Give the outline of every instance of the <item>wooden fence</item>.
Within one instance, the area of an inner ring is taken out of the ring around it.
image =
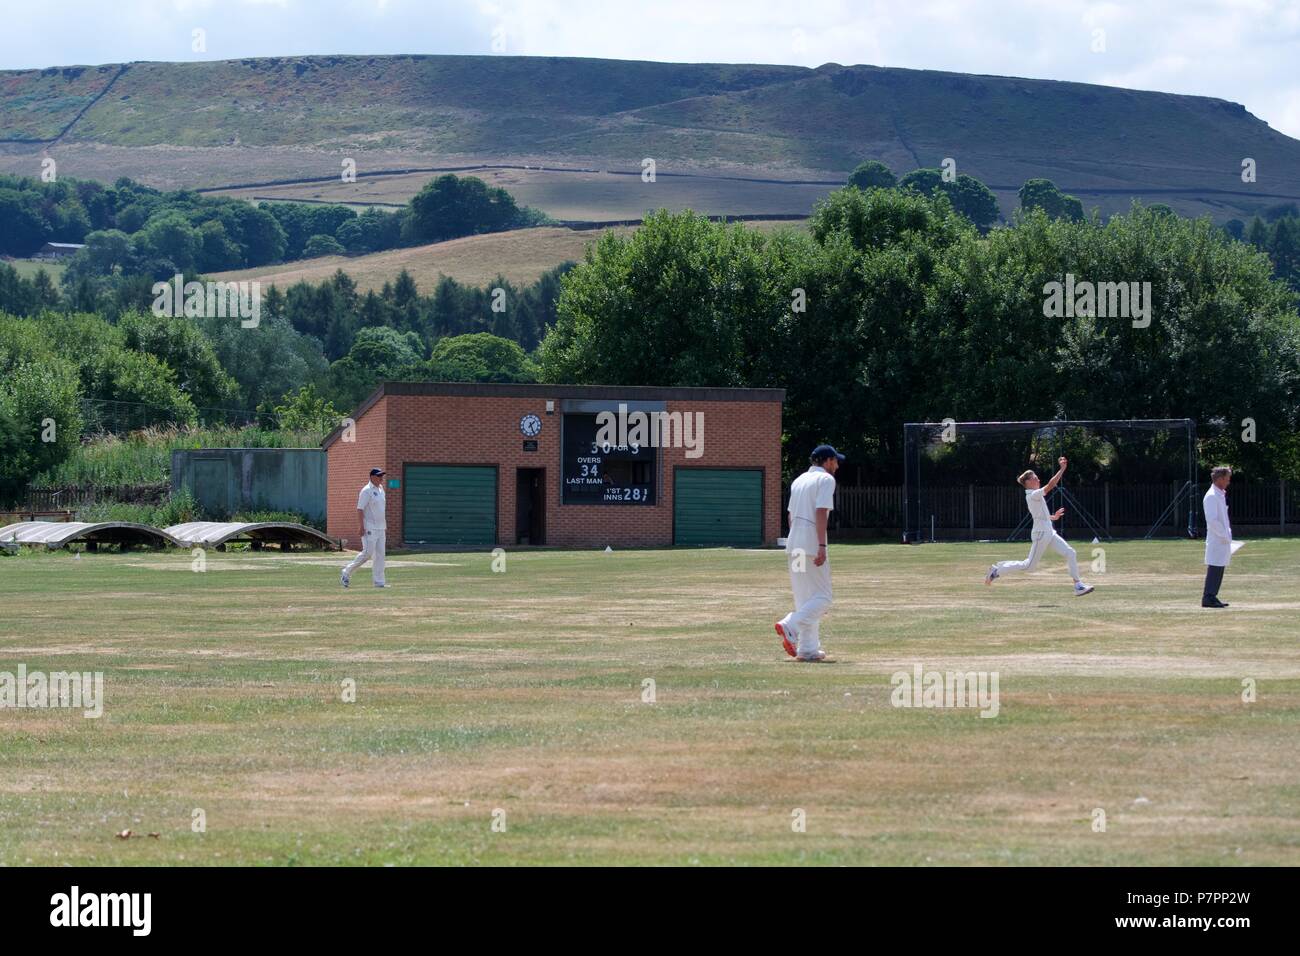
[[[148,504],[158,504],[165,500],[170,490],[169,483],[152,483],[150,484],[111,486],[68,486],[56,488],[33,489],[29,488],[16,511],[52,511],[70,509],[103,501]]]

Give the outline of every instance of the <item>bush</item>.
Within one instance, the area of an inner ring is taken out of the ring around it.
[[[334,255],[343,255],[346,251],[345,247],[331,235],[317,234],[310,237],[303,248],[303,258],[313,258]]]
[[[188,489],[182,489],[179,493],[173,494],[159,505],[119,502],[98,502],[80,507],[76,511],[76,520],[89,522],[106,521],[126,521],[145,524],[160,528],[193,521],[204,520],[196,501]]]
[[[170,477],[170,457],[173,449],[194,449],[218,447],[262,448],[317,447],[327,431],[280,431],[249,426],[221,428],[151,428],[133,432],[124,437],[108,434],[97,436],[75,448],[67,460],[42,472],[32,480],[32,487],[47,488],[71,485],[111,486],[148,484],[168,481]]]
[[[871,188],[893,188],[897,182],[896,178],[890,169],[882,163],[877,161],[865,161],[855,168],[848,180],[847,185],[852,186],[864,191]]]

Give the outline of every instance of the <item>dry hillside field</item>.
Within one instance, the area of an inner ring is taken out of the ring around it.
[[[360,256],[329,256],[290,263],[214,274],[211,278],[222,281],[259,279],[266,286],[275,285],[284,289],[300,281],[322,283],[342,268],[357,285],[359,292],[379,291],[385,283],[395,280],[403,269],[410,273],[421,293],[432,293],[440,277],[445,275],[463,284],[482,288],[501,276],[517,285],[529,285],[545,272],[571,261],[581,261],[588,246],[598,240],[607,229],[578,230],[556,227],[539,227],[465,237],[432,244],[384,251]],[[764,231],[805,228],[804,223],[785,221],[754,221],[744,225]],[[628,236],[636,227],[614,227],[611,231]]]

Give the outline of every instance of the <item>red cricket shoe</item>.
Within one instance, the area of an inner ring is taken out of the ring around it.
[[[797,650],[794,644],[790,640],[780,622],[776,622],[774,626],[777,634],[781,637],[783,647],[786,653],[791,657],[797,657]]]

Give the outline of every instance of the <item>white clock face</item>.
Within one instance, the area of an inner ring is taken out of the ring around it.
[[[534,437],[539,434],[542,424],[540,418],[536,415],[531,413],[524,416],[520,422],[520,428],[523,435],[530,437]]]

